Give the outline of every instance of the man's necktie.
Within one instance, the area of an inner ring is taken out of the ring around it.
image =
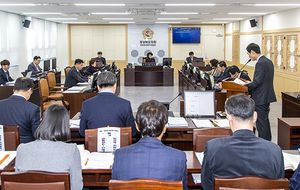
[[[37,71],[39,71],[37,64],[36,67]]]
[[[7,81],[9,81],[9,76],[7,71],[6,73]]]

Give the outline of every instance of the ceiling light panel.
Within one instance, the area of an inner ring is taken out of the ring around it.
[[[127,6],[124,4],[78,4],[76,3],[73,5],[78,6]]]
[[[133,20],[133,18],[102,18],[102,20]]]
[[[215,4],[165,4],[165,6],[215,6]]]
[[[188,18],[157,18],[157,20],[188,20]]]

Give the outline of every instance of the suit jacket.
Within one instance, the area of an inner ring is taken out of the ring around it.
[[[149,58],[147,57],[145,62],[156,62],[154,58]]]
[[[228,71],[229,67],[225,67],[227,68],[222,72],[221,72],[220,76],[216,77],[214,77],[214,79],[215,83],[222,82],[222,80],[227,79],[225,78],[230,78],[231,76]]]
[[[20,141],[20,143],[25,143],[30,142],[35,140],[34,136],[36,129],[38,126],[40,122],[40,108],[37,106],[29,102],[23,97],[16,95],[12,95],[7,99],[1,100],[0,103],[0,124],[6,125],[17,126],[19,127]]]
[[[7,71],[7,76],[5,72],[1,67],[0,72],[0,84],[5,84],[6,82],[13,81],[13,80],[9,74],[9,71]],[[8,79],[7,77],[8,74]]]
[[[238,77],[246,80],[251,81],[250,77],[246,74],[241,71],[240,77]]]
[[[191,57],[186,57],[186,61],[189,63],[190,63],[194,62],[191,60]],[[194,55],[193,59],[194,61],[194,58],[196,58]]]
[[[98,58],[100,57],[95,57],[97,58],[93,58],[97,61],[95,62],[102,62],[104,66],[105,64],[106,66],[106,59],[104,57]]]
[[[88,77],[82,76],[80,72],[78,73],[74,65],[69,71],[66,77],[65,84],[64,86],[67,87],[71,87],[75,85],[79,82],[86,82],[88,79]]]
[[[36,66],[33,62],[29,64],[27,70],[27,72],[32,71],[32,75],[35,75],[42,72],[42,70],[39,65],[37,65],[38,69],[37,71]]]
[[[91,65],[90,64],[86,70],[86,74],[91,75],[95,72],[97,72],[97,71],[94,66]]]
[[[300,164],[299,164],[292,177],[292,178],[289,179],[289,184],[290,182],[289,186],[289,190],[298,190],[300,187]]]
[[[232,136],[223,138],[219,138],[208,141],[205,148],[201,176],[201,186],[206,190],[214,190],[214,177],[231,177],[252,175],[273,178],[284,178],[285,175],[284,170],[284,162],[281,148],[277,145],[271,142],[255,136],[253,132],[245,129],[246,130],[236,130]]]
[[[184,190],[188,190],[187,183],[187,171],[186,156],[184,152],[164,145],[160,140],[152,137],[143,137],[136,143],[132,145],[115,150],[114,162],[112,170],[112,179],[119,180],[124,180],[142,178],[150,178],[162,180],[173,181],[182,181]]]
[[[82,107],[80,121],[80,127],[79,131],[80,135],[85,136],[85,129],[96,129],[102,127],[110,126],[125,127],[132,127],[132,136],[135,136],[137,132],[135,125],[132,109],[129,101],[116,96],[112,93],[108,92],[100,92],[98,95],[83,102]]]
[[[252,98],[255,102],[256,105],[261,105],[270,103],[276,101],[276,98],[273,86],[274,70],[273,62],[264,56],[261,56],[257,62],[255,66],[255,70],[253,80],[254,81],[244,86],[247,86],[250,91],[252,91]]]

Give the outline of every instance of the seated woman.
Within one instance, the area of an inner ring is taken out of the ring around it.
[[[96,68],[95,70],[96,64],[96,60],[95,59],[91,59],[89,62],[89,65],[87,69],[86,70],[86,74],[91,75],[95,72],[97,72]]]
[[[219,61],[217,59],[214,59],[210,60],[210,61],[212,68],[212,70],[207,72],[209,73],[209,74],[213,76],[217,76],[216,77],[220,75],[221,74],[218,68],[217,69],[217,65]]]
[[[150,52],[148,52],[147,55],[146,62],[154,62],[155,64],[155,59],[153,58],[153,54]]]
[[[58,105],[52,105],[47,108],[43,116],[43,118],[35,133],[36,140],[32,142],[24,144],[20,144],[17,149],[16,163],[15,168],[16,171],[32,170],[36,170],[52,172],[69,172],[70,176],[70,182],[71,190],[81,190],[83,186],[82,177],[81,160],[80,153],[76,145],[77,144],[65,143],[70,140],[69,114],[65,107]]]

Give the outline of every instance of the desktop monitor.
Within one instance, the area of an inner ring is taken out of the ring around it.
[[[216,114],[215,107],[215,92],[213,91],[184,91],[184,117],[195,117],[197,118],[202,117],[206,117],[215,118],[215,112]]]
[[[196,58],[196,56],[193,60],[193,62],[203,62],[203,58]]]
[[[50,69],[50,59],[48,60],[44,60],[44,72],[47,71],[51,70]]]
[[[94,91],[98,91],[97,86],[97,79],[98,75],[102,72],[100,71],[93,73],[93,80],[91,85],[91,89]]]
[[[188,78],[192,78],[193,74],[193,66],[190,64],[187,69]]]
[[[57,62],[56,64],[56,58],[53,58],[52,61],[52,70],[55,70],[56,72],[56,68],[57,66],[56,67]]]
[[[171,67],[172,63],[172,58],[163,58],[163,66]]]
[[[99,68],[103,67],[103,62],[96,62],[96,67],[101,67]]]
[[[197,67],[195,67],[195,71],[196,69],[195,73],[197,76],[197,78],[195,80],[196,83],[200,83],[201,81],[201,72],[199,68]]]
[[[213,83],[212,83],[210,75],[206,72],[204,74],[204,78],[207,82],[206,90],[213,90]]]
[[[117,66],[115,65],[115,61],[113,61],[111,66],[111,70],[114,74],[117,70]]]

